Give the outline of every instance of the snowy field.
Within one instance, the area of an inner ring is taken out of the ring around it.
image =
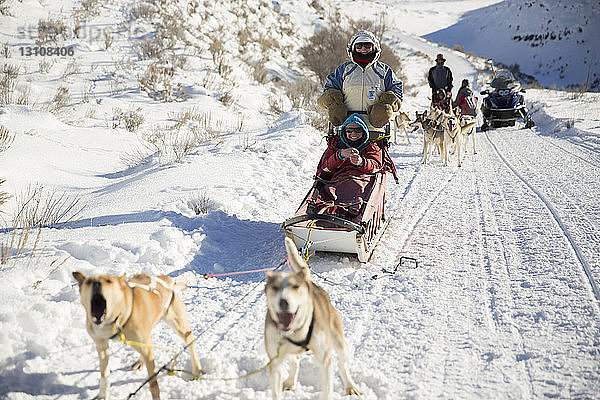
[[[265,315],[264,272],[204,279],[204,274],[222,274],[277,266],[285,256],[280,222],[293,215],[309,187],[325,143],[322,133],[310,124],[314,111],[293,107],[276,80],[294,80],[304,73],[296,51],[336,8],[352,18],[387,16],[384,41],[400,56],[407,87],[403,107],[412,116],[430,105],[425,74],[436,54],[443,52],[455,78],[455,88],[466,77],[478,91],[489,81],[484,60],[422,39],[452,26],[453,40],[460,42],[460,20],[498,1],[347,1],[237,1],[228,3],[174,2],[169,12],[189,10],[194,46],[182,48],[188,62],[178,67],[172,81],[187,90],[188,100],[165,102],[151,99],[138,82],[152,62],[137,60],[135,46],[153,31],[147,20],[130,18],[131,9],[144,2],[8,1],[9,15],[0,15],[0,45],[6,43],[11,52],[0,63],[21,66],[15,94],[29,93],[27,103],[0,105],[0,126],[8,130],[12,142],[0,155],[0,190],[13,196],[3,207],[0,241],[10,257],[0,267],[0,399],[87,399],[97,395],[99,376],[96,349],[85,328],[85,316],[71,272],[124,274],[144,272],[188,279],[189,287],[182,293],[207,379],[192,381],[184,374],[158,374],[162,399],[271,399],[267,371],[239,380],[222,380],[253,372],[268,363],[262,335]],[[531,88],[525,95],[536,125],[533,129],[505,128],[476,133],[476,155],[470,144],[460,169],[454,156],[445,168],[435,154],[427,165],[421,164],[422,140],[417,135],[389,149],[399,174],[399,185],[388,180],[386,211],[394,217],[369,262],[362,264],[352,255],[318,253],[309,259],[315,282],[325,288],[342,317],[351,356],[350,370],[365,399],[600,399],[600,94]],[[21,253],[11,241],[18,200],[35,187],[76,200],[74,220],[32,232]],[[59,38],[60,45],[74,45],[74,57],[22,56],[19,47],[36,45],[29,34],[38,20],[61,17],[73,25],[75,12],[93,3],[98,7],[87,14],[81,37]],[[146,373],[128,370],[138,353],[115,340],[109,348],[113,399],[125,399],[141,387]],[[302,358],[297,390],[285,393],[283,399],[319,399],[320,385],[316,365],[308,354]],[[158,367],[167,364],[182,348],[182,340],[164,323],[152,333]],[[206,137],[182,155],[167,144],[182,137],[166,136],[166,142],[151,142],[152,136],[163,130],[177,135],[201,130]],[[119,116],[139,109],[145,120],[131,132]],[[224,50],[217,62],[210,53],[211,31],[222,35]],[[260,84],[246,60],[263,62],[268,79]],[[416,269],[395,268],[401,256],[415,257],[420,263]],[[254,31],[244,48],[237,33],[245,26]],[[57,110],[59,87],[67,88],[69,100]],[[336,371],[334,399],[344,398],[341,379]],[[279,44],[262,50],[251,42],[270,39]],[[190,369],[189,356],[183,352],[175,368]],[[150,399],[147,385],[131,398]]]

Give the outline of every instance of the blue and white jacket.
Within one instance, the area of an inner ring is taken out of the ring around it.
[[[369,106],[376,103],[383,92],[392,91],[398,98],[401,102],[403,99],[403,85],[394,72],[387,64],[379,61],[381,50],[378,40],[369,32],[365,31],[359,31],[351,39],[348,45],[348,54],[351,60],[344,63],[337,67],[335,71],[328,76],[323,90],[334,89],[341,90],[344,95],[344,101],[349,113],[357,112],[365,115],[368,107]],[[363,68],[361,65],[354,61],[352,51],[355,42],[357,38],[366,34],[371,35],[375,46],[376,55],[373,60]],[[381,132],[384,128],[375,128],[368,122],[369,131],[376,131]]]

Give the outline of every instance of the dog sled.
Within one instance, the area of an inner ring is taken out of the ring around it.
[[[338,181],[331,181],[322,176],[316,175],[313,184],[294,215],[282,223],[286,233],[302,251],[306,257],[314,251],[335,252],[356,254],[360,262],[368,262],[374,249],[389,223],[391,218],[385,214],[386,172],[391,172],[396,180],[395,168],[387,151],[387,139],[372,139],[380,146],[385,162],[385,167],[375,173],[364,176],[349,177]],[[335,192],[336,188],[338,194],[343,192],[343,196],[336,197]],[[334,193],[332,197],[332,186]]]
[[[316,179],[294,216],[286,220],[283,224],[287,236],[292,238],[297,247],[309,251],[317,251],[351,253],[356,254],[360,262],[367,262],[380,238],[390,221],[384,211],[386,178],[384,172],[373,175],[367,182],[357,181],[357,184],[365,186],[361,197],[357,198],[360,207],[355,217],[349,217],[349,213],[321,213],[326,208],[334,208],[340,211],[347,207],[353,207],[357,204],[337,204],[323,200],[319,188],[328,182]]]

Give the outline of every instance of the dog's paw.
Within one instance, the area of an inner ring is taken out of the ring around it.
[[[131,369],[134,370],[140,370],[142,368],[143,364],[143,361],[140,357],[135,363],[131,365]]]
[[[363,394],[358,390],[358,389],[353,386],[352,386],[345,388],[345,395],[357,395],[359,396]]]
[[[192,372],[194,373],[190,374],[191,378],[191,380],[196,380],[200,379],[201,376],[205,374],[206,373],[202,370],[201,369],[197,370]]]

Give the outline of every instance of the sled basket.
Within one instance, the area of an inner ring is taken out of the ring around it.
[[[356,214],[351,216],[344,212],[344,204],[329,203],[324,206],[320,203],[320,195],[321,181],[316,180],[304,199],[294,216],[283,222],[282,227],[286,230],[286,235],[293,239],[298,248],[302,248],[308,243],[311,251],[338,252],[356,254],[361,262],[368,261],[378,241],[390,220],[384,216],[385,172],[380,172],[371,176],[369,180],[365,185],[365,190],[362,194],[363,199],[361,207]]]

